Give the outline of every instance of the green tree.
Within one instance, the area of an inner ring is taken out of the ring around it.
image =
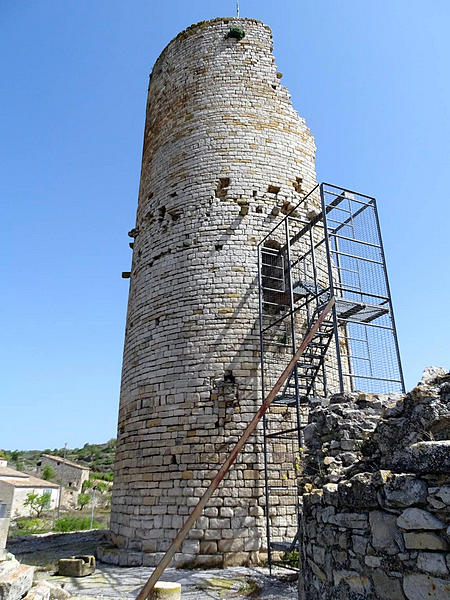
[[[24,502],[24,506],[29,506],[31,510],[35,512],[37,518],[39,518],[44,510],[48,510],[49,508],[51,497],[51,493],[47,492],[41,495],[31,492],[28,493]]]
[[[85,505],[86,506],[89,503],[91,499],[91,495],[89,494],[80,493],[78,496],[78,502],[80,509],[81,511]]]
[[[89,489],[93,487],[94,485],[93,481],[89,479],[88,480],[84,480],[82,484],[82,492],[85,493],[87,489]]]
[[[53,468],[49,465],[45,465],[42,471],[42,475],[43,479],[47,481],[51,481],[55,477],[55,473]]]
[[[109,491],[110,486],[106,483],[102,481],[98,481],[97,484],[97,488],[101,493]]]
[[[15,450],[11,452],[10,457],[11,461],[18,463],[18,462],[20,458],[23,453],[22,451]]]

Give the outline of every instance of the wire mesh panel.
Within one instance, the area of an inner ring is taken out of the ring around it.
[[[346,365],[342,360],[342,378],[346,390],[380,393],[401,392],[404,388],[388,280],[375,199],[324,183],[321,187],[330,262],[333,266],[333,286],[336,299],[336,311],[339,324],[340,348],[347,351]]]
[[[289,537],[297,530],[298,503],[296,485],[296,468],[301,465],[302,430],[307,421],[307,407],[311,398],[337,392],[361,391],[378,393],[401,392],[404,387],[385,261],[375,200],[367,196],[328,184],[322,184],[315,188],[271,230],[258,246],[259,267],[261,378],[263,399],[273,387],[303,338],[330,299],[335,298],[332,317],[322,324],[264,418],[264,443],[266,486],[266,510],[269,563],[273,562],[272,551],[293,549],[296,542]]]

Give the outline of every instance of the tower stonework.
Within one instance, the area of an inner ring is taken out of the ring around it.
[[[260,405],[257,265],[256,244],[316,183],[314,138],[290,102],[288,90],[281,85],[272,53],[272,37],[269,27],[254,19],[220,18],[190,26],[171,41],[157,60],[150,78],[136,226],[130,233],[134,239],[122,377],[115,474],[111,519],[111,538],[118,551],[102,557],[123,564],[155,565]],[[256,562],[265,543],[264,476],[261,435],[256,433],[216,493],[175,560],[178,566],[216,566]],[[227,36],[231,28],[240,28],[246,33],[242,40]],[[277,519],[284,519],[280,508]]]

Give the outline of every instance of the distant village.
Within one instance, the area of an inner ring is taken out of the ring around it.
[[[82,516],[88,511],[96,516],[95,526],[107,526],[109,511],[113,472],[106,470],[111,459],[100,463],[94,459],[108,450],[114,451],[115,440],[103,445],[88,445],[90,454],[86,451],[84,458],[92,462],[92,467],[59,455],[42,452],[12,452],[2,451],[0,455],[0,517],[7,517],[11,519],[11,534],[15,532],[22,534],[51,531],[57,522],[66,519],[70,514],[71,530],[86,528],[86,519]]]

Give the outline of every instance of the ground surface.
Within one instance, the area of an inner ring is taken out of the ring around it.
[[[296,582],[287,571],[278,570],[274,576],[269,576],[269,569],[236,567],[222,570],[217,569],[205,570],[185,570],[167,569],[163,577],[163,581],[171,581],[180,583],[182,587],[182,600],[220,600],[246,598],[262,600],[294,600],[298,598]],[[88,600],[95,598],[110,598],[128,600],[135,599],[137,594],[152,572],[150,568],[123,568],[100,564],[93,575],[83,578],[73,578],[54,576],[47,572],[41,572],[37,574],[37,578],[44,579],[60,584],[73,593]]]

